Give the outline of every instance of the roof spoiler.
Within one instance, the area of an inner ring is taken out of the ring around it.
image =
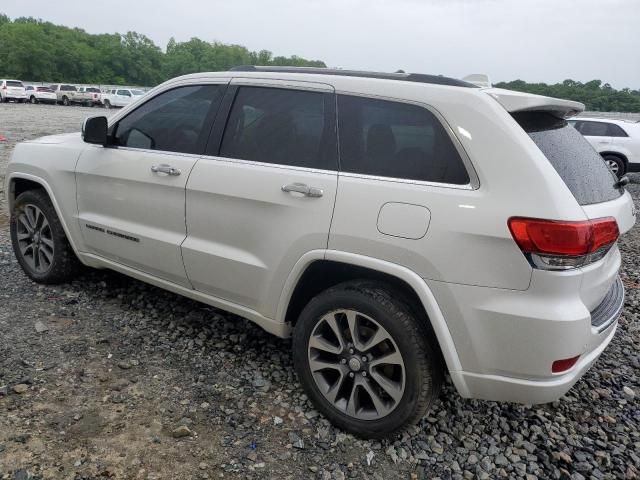
[[[524,111],[543,111],[548,112],[559,118],[566,118],[571,117],[585,110],[585,105],[579,102],[532,94],[497,88],[482,89],[497,100],[509,113]]]
[[[462,80],[475,85],[482,88],[492,88],[492,83],[488,75],[484,74],[472,74],[465,76]]]

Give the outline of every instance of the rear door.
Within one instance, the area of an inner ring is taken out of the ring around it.
[[[190,286],[186,276],[179,246],[186,237],[185,212],[185,186],[190,173],[203,151],[228,80],[221,79],[220,83],[185,85],[161,92],[110,126],[111,147],[90,146],[81,154],[76,171],[78,214],[81,230],[90,252],[118,263],[186,287]]]
[[[611,142],[611,137],[609,131],[609,124],[604,122],[600,122],[585,120],[581,120],[577,127],[580,132],[598,152],[606,151]]]
[[[277,302],[287,277],[298,260],[310,250],[326,249],[337,186],[337,155],[335,117],[335,99],[332,86],[305,82],[240,79],[232,81],[214,128],[207,155],[194,168],[188,182],[186,208],[188,235],[182,246],[182,253],[189,280],[197,290],[254,310],[269,318],[274,318]]]

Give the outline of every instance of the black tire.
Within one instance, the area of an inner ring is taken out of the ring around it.
[[[618,156],[609,154],[604,154],[603,158],[607,164],[607,165],[618,178],[620,178],[626,173],[626,169],[624,161]]]
[[[104,108],[106,109],[110,109],[111,107],[110,101],[108,100],[104,100]]]
[[[37,98],[33,95],[30,98],[30,103],[33,104],[37,104],[38,102]]]
[[[378,282],[363,280],[347,282],[328,289],[311,300],[302,311],[296,324],[293,336],[293,355],[296,372],[306,392],[317,408],[335,425],[358,436],[366,438],[380,438],[392,435],[419,421],[437,397],[443,380],[444,367],[431,329],[422,324],[413,316],[411,307],[399,299],[402,295],[395,295],[392,289]],[[311,371],[309,356],[309,338],[324,315],[335,310],[354,310],[373,319],[389,333],[402,356],[405,372],[405,384],[402,396],[392,411],[381,418],[369,420],[355,418],[337,407],[326,398],[318,386]]]
[[[10,224],[10,232],[14,253],[20,265],[27,276],[38,283],[49,284],[63,283],[71,280],[79,273],[81,265],[67,239],[62,225],[48,196],[44,190],[36,189],[21,193],[17,198],[11,213]],[[40,272],[32,268],[21,251],[18,239],[18,219],[28,205],[32,205],[40,209],[49,225],[50,229],[50,236],[54,246],[51,263],[47,270]]]
[[[62,100],[62,104],[65,106],[69,106],[70,104],[70,102],[68,98],[69,97],[63,96]]]

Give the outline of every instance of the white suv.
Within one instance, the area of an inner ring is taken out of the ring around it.
[[[590,118],[574,118],[569,121],[579,132],[583,134],[596,150],[602,155],[610,169],[620,178],[627,172],[640,172],[640,122],[636,121]]]
[[[445,372],[463,397],[531,403],[549,402],[562,396],[594,362],[613,337],[624,299],[617,239],[636,222],[632,199],[583,137],[563,119],[583,109],[579,103],[472,85],[446,77],[411,74],[374,74],[336,70],[245,67],[227,72],[194,74],[170,80],[111,117],[87,118],[81,134],[51,136],[17,145],[6,177],[14,251],[26,274],[37,282],[52,283],[73,279],[78,264],[111,269],[248,318],[272,334],[292,337],[293,356],[299,379],[318,409],[338,426],[366,437],[383,437],[419,420],[437,395]]]
[[[0,102],[8,102],[9,100],[13,100],[17,102],[23,103],[27,101],[27,97],[26,93],[25,88],[22,82],[18,80],[0,80]]]

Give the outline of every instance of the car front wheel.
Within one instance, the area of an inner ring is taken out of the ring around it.
[[[355,281],[342,284],[325,291],[310,301],[301,314],[296,325],[293,338],[293,351],[295,367],[304,388],[318,409],[333,423],[347,431],[365,438],[378,438],[391,435],[420,420],[439,392],[443,370],[439,354],[428,332],[413,315],[410,307],[382,285],[367,281]]]
[[[42,190],[33,190],[24,192],[17,197],[11,213],[10,230],[13,249],[17,259],[24,272],[33,280],[40,283],[53,284],[65,282],[71,279],[77,274],[80,264],[67,240],[63,227],[47,194]]]

